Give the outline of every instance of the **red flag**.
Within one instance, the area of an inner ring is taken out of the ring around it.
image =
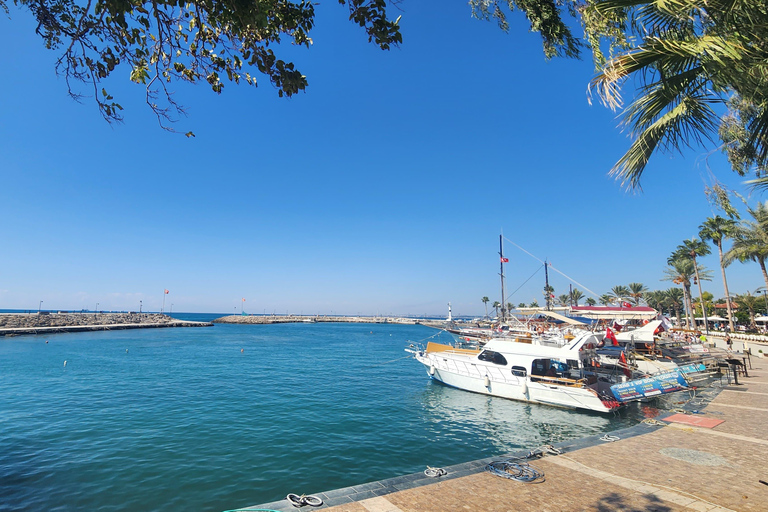
[[[631,372],[628,365],[624,352],[621,352],[619,360],[621,366],[625,375],[629,378],[631,378]]]
[[[604,339],[608,339],[612,341],[613,346],[618,346],[619,344],[613,332],[610,328],[611,327],[607,327]]]
[[[510,259],[502,257],[501,260],[502,263],[508,263]]]
[[[627,302],[621,302],[621,306],[625,308],[631,308],[632,306],[633,305]]]
[[[169,290],[167,289],[165,289],[164,292],[165,294],[169,294]]]
[[[244,298],[242,298],[242,302],[245,302],[247,300]]]
[[[620,332],[622,328],[622,326],[616,321],[614,321],[612,325],[613,328],[616,332]]]

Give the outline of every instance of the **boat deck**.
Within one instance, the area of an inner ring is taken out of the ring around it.
[[[545,481],[535,484],[518,482],[492,475],[483,469],[490,460],[501,460],[513,454],[448,467],[446,476],[430,478],[421,473],[316,494],[326,502],[322,507],[305,506],[297,509],[285,500],[248,508],[286,511],[322,509],[329,512],[442,512],[448,510],[508,511],[515,510],[560,511],[564,510],[703,511],[768,511],[768,462],[768,360],[753,357],[749,377],[739,377],[740,385],[725,386],[707,405],[694,403],[685,405],[686,414],[671,413],[658,417],[678,420],[660,425],[642,424],[610,434],[621,438],[613,442],[600,441],[598,436],[557,444],[562,453],[529,461],[532,466],[545,473]],[[715,425],[710,429],[695,425]]]

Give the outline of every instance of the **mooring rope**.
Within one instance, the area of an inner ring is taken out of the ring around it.
[[[323,505],[323,500],[317,496],[311,495],[299,495],[291,493],[285,498],[295,507],[302,507],[306,505],[315,506],[315,507]]]
[[[446,470],[442,468],[435,468],[428,466],[427,465],[427,469],[424,470],[424,474],[429,477],[435,478],[443,476],[447,474]]]

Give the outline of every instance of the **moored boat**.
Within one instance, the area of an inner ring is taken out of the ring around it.
[[[587,332],[578,336],[566,345],[560,347],[523,343],[502,339],[492,339],[481,349],[461,349],[431,342],[422,350],[407,350],[413,353],[416,360],[423,364],[431,378],[450,386],[469,391],[516,400],[569,408],[590,410],[605,413],[614,411],[622,406],[612,394],[610,387],[616,382],[594,370],[591,364],[594,354],[593,347],[600,341],[595,335]]]

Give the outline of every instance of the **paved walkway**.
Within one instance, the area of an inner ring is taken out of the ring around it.
[[[618,433],[622,438],[614,442],[602,442],[592,439],[562,443],[563,453],[529,461],[531,465],[545,473],[545,481],[540,483],[523,483],[495,476],[483,470],[486,460],[446,468],[449,474],[436,480],[412,475],[319,494],[326,502],[323,512],[359,512],[532,511],[542,512],[581,511],[673,512],[680,511],[768,511],[768,485],[760,482],[768,482],[768,359],[753,357],[749,377],[739,377],[741,385],[725,387],[700,414],[685,415],[694,420],[724,420],[713,428],[703,428],[672,422],[662,426],[639,425]],[[318,510],[308,505],[297,509],[283,501],[258,506],[262,508],[281,510]]]

